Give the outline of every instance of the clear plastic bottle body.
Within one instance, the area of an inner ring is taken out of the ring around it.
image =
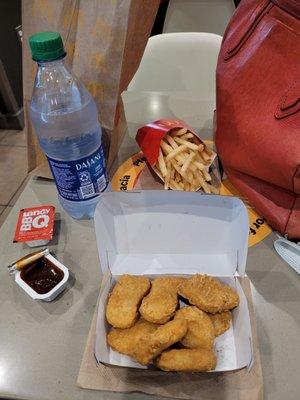
[[[72,191],[67,185],[71,175],[63,183],[61,178],[61,169],[54,167],[50,169],[54,172],[60,202],[69,215],[77,219],[92,218],[101,191],[105,190],[107,183],[103,152],[101,144],[101,128],[98,122],[98,115],[95,103],[91,95],[79,81],[74,76],[65,64],[64,58],[49,62],[39,62],[30,107],[30,116],[39,140],[40,145],[47,157],[50,165],[72,166],[72,170],[75,174],[78,167],[81,176],[89,179],[89,194],[87,184]],[[99,184],[92,182],[95,170],[89,170],[90,162],[100,163],[104,165],[96,165],[97,173],[101,173]]]

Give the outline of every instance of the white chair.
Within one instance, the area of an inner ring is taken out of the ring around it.
[[[166,15],[163,29],[163,33],[178,32],[209,32],[223,35],[226,27],[231,17],[235,10],[235,6],[233,0],[170,0],[169,3]]]
[[[168,91],[172,92],[179,91],[198,93],[207,98],[215,98],[215,73],[218,55],[222,39],[222,37],[214,34],[193,32],[186,32],[184,33],[174,33],[157,35],[149,38],[146,48],[139,67],[136,73],[128,87],[128,91]]]

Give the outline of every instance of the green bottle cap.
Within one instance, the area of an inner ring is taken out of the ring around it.
[[[40,32],[29,37],[29,44],[31,49],[32,57],[33,61],[52,61],[66,55],[66,51],[65,53],[63,42],[60,34],[56,32]]]

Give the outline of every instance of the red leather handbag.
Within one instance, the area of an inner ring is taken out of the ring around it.
[[[233,184],[268,222],[275,229],[292,239],[300,239],[300,0],[242,0],[227,28],[223,40],[217,66],[217,97],[215,137],[216,145],[224,170]]]

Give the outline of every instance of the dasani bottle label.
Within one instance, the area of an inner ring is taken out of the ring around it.
[[[108,182],[105,165],[105,159],[102,144],[94,153],[93,153],[87,157],[72,161],[63,161],[57,160],[47,157],[59,194],[65,199],[73,201],[81,201],[94,198],[95,197],[106,189]]]

